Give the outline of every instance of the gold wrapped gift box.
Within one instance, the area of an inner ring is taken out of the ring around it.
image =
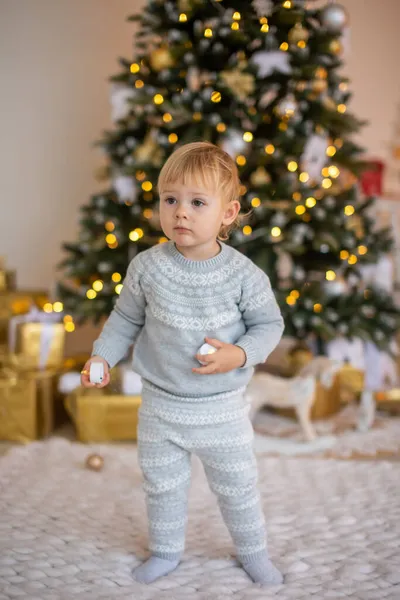
[[[7,366],[3,366],[0,370],[0,439],[25,443],[49,435],[54,427],[54,394],[56,387],[57,375],[54,370],[35,371],[21,367],[21,360],[16,357],[10,357],[11,363]]]
[[[96,442],[137,440],[138,411],[141,403],[141,397],[114,393],[106,388],[80,388],[65,398],[65,406],[75,425],[78,439],[83,442]]]
[[[41,309],[49,300],[48,293],[42,290],[21,290],[1,291],[0,289],[0,344],[7,344],[8,342],[9,323],[11,318],[17,315],[21,315],[29,312],[30,308],[34,305]]]
[[[37,368],[41,367],[41,350],[42,337],[44,333],[44,328],[50,327],[52,332],[50,343],[46,351],[45,368],[58,368],[63,364],[64,356],[65,334],[65,328],[63,323],[51,323],[51,324],[36,322],[27,322],[25,323],[20,323],[16,325],[16,344],[13,351],[22,356],[24,356],[32,368]]]

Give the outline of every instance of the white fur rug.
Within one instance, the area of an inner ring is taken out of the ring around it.
[[[399,495],[400,465],[395,463],[259,457],[260,485],[269,532],[270,555],[285,575],[286,584],[263,589],[252,583],[232,557],[233,548],[213,496],[209,490],[200,463],[194,459],[186,553],[183,562],[174,573],[149,586],[133,583],[130,569],[146,556],[146,518],[135,446],[87,446],[55,438],[49,441],[16,448],[0,459],[0,600],[23,598],[30,600],[114,599],[145,600],[195,600],[308,599],[349,598],[363,600],[400,599],[400,510]],[[90,472],[84,466],[85,456],[94,451],[100,452],[106,461],[102,472]]]

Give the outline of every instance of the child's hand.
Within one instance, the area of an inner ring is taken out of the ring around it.
[[[211,374],[224,373],[240,367],[244,365],[246,361],[246,354],[243,349],[232,344],[225,343],[215,339],[209,338],[205,338],[205,341],[217,349],[216,353],[205,355],[196,354],[196,358],[202,362],[208,363],[204,366],[192,369],[192,372],[200,374]]]
[[[108,363],[102,357],[98,356],[93,356],[88,360],[84,366],[81,372],[81,385],[86,388],[95,387],[100,388],[104,387],[109,384],[110,380],[110,376],[109,367]],[[100,384],[91,383],[89,378],[90,374],[90,365],[94,362],[99,362],[103,363],[104,369],[104,375],[103,380]]]

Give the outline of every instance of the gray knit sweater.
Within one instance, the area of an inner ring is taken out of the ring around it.
[[[138,254],[129,265],[121,293],[99,337],[94,343],[93,354],[101,356],[113,367],[125,356],[130,346],[134,343],[133,368],[144,380],[170,393],[182,396],[208,396],[237,389],[246,385],[252,376],[255,365],[264,361],[279,342],[284,328],[283,321],[268,278],[263,271],[238,251],[222,242],[220,254],[208,260],[196,261],[185,258],[176,248],[174,242],[166,242]],[[247,359],[244,365],[227,373],[208,375],[193,374],[192,368],[200,366],[195,356],[206,336],[239,346],[245,351]]]

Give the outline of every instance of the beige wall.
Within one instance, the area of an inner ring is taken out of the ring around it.
[[[92,173],[100,161],[100,155],[90,147],[104,129],[110,126],[109,91],[108,77],[117,71],[117,56],[130,57],[132,24],[125,23],[125,17],[138,9],[144,0],[0,0],[0,66],[2,91],[0,97],[0,255],[7,255],[10,266],[17,268],[19,285],[26,287],[49,286],[55,277],[55,265],[62,257],[60,246],[63,240],[76,240],[78,209],[98,187]],[[400,20],[400,0],[342,0],[350,11],[352,27],[351,53],[345,72],[352,78],[355,95],[352,108],[358,115],[371,121],[360,137],[370,154],[386,157],[391,131],[396,118],[400,118],[400,93],[398,28]]]

